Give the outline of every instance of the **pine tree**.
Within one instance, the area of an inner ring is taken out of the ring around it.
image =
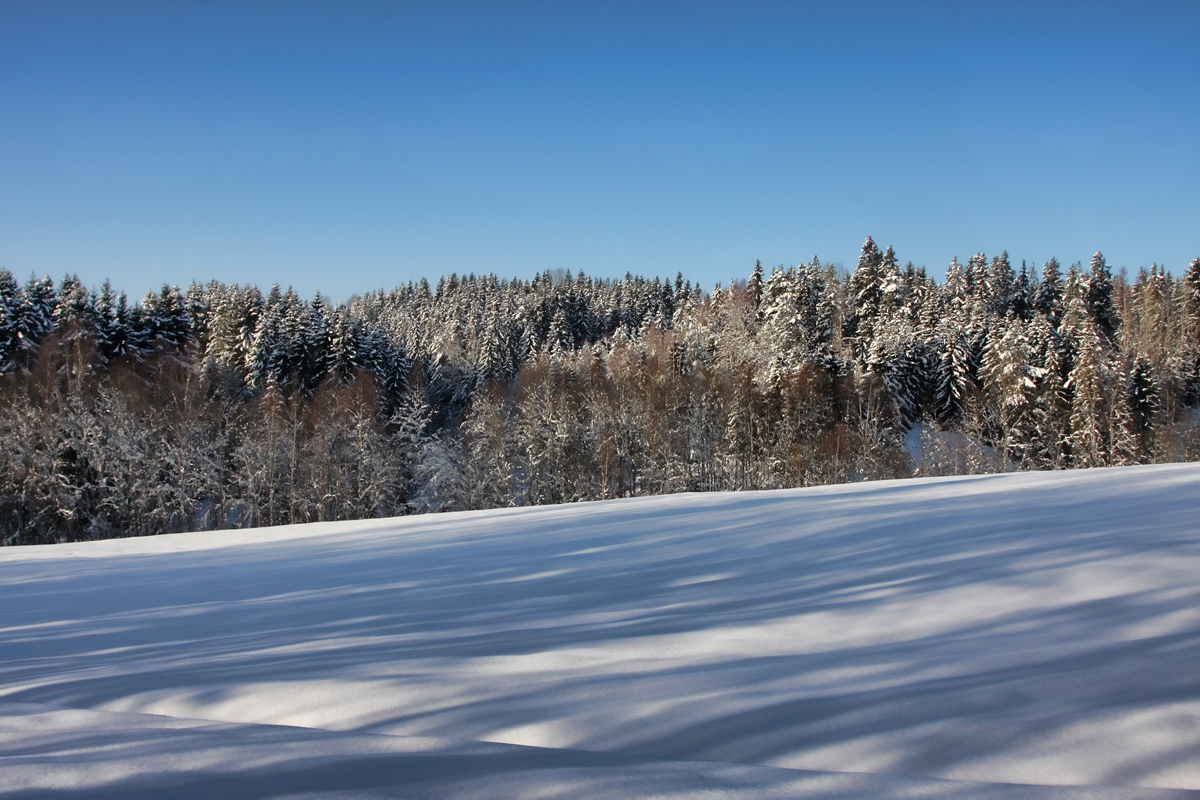
[[[965,307],[970,290],[966,275],[962,266],[955,257],[946,269],[946,278],[942,288],[942,293],[948,305],[953,306]]]
[[[1031,392],[1037,388],[1036,379],[1041,377],[1041,370],[1031,365],[1030,345],[1023,324],[1015,315],[1011,315],[993,329],[987,343],[980,372],[985,381],[985,387],[995,410],[1000,429],[998,438],[1003,458],[1006,463],[1012,452],[1020,452],[1021,429],[1029,406]]]
[[[160,347],[174,350],[183,347],[189,340],[191,332],[191,324],[182,295],[177,287],[164,284],[158,294],[148,292],[143,299],[141,305],[142,312],[141,319],[146,347]]]
[[[245,367],[248,384],[254,389],[262,389],[269,385],[278,386],[282,366],[281,361],[283,337],[282,332],[282,308],[276,296],[273,303],[269,298],[266,308],[258,320],[251,345],[245,356]]]
[[[1155,420],[1160,408],[1159,397],[1160,391],[1149,361],[1143,356],[1139,356],[1130,370],[1123,391],[1127,412],[1125,416],[1127,432],[1134,442],[1137,459],[1143,463],[1152,456]]]
[[[1086,299],[1088,314],[1103,342],[1109,346],[1115,345],[1117,331],[1121,325],[1113,301],[1113,287],[1111,273],[1102,254],[1098,252],[1093,255],[1091,263],[1091,273],[1087,283]]]
[[[210,333],[211,315],[211,295],[200,283],[194,281],[189,287],[184,298],[184,305],[190,324],[188,339],[195,348],[196,353],[202,355],[206,350]]]
[[[850,312],[846,325],[845,336],[850,344],[853,355],[861,361],[865,359],[869,351],[882,310],[884,281],[883,258],[872,238],[868,237],[863,244],[856,269],[851,277],[849,286],[850,302]]]
[[[1051,327],[1057,327],[1058,323],[1061,318],[1063,293],[1059,264],[1055,258],[1051,258],[1042,268],[1042,278],[1038,286],[1034,301],[1034,310],[1051,322]]]
[[[1182,314],[1184,321],[1184,337],[1187,344],[1193,351],[1200,350],[1200,257],[1192,260],[1187,271],[1181,281],[1183,289]]]
[[[31,277],[25,286],[23,291],[25,302],[18,324],[18,335],[23,339],[23,347],[31,349],[38,343],[43,335],[52,328],[56,295],[52,281],[48,276],[41,279]]]
[[[327,375],[329,358],[330,338],[326,319],[327,307],[319,292],[310,303],[298,303],[297,310],[300,327],[298,333],[301,355],[298,371],[299,383],[309,395],[317,388]]]
[[[1007,250],[999,256],[993,258],[988,267],[985,282],[984,295],[987,309],[990,315],[999,319],[1003,319],[1011,308],[1015,290],[1015,274],[1008,257]]]
[[[62,333],[64,337],[69,340],[82,334],[90,334],[93,329],[94,314],[87,290],[75,275],[66,275],[60,283],[51,319],[54,328]]]
[[[970,321],[979,324],[986,324],[986,319],[991,312],[992,299],[989,283],[989,264],[985,254],[981,252],[970,257],[964,271],[969,293],[967,304]]]
[[[1094,467],[1107,465],[1110,441],[1104,420],[1108,411],[1105,405],[1106,394],[1104,384],[1108,367],[1102,335],[1091,324],[1079,332],[1073,369],[1066,384],[1072,395],[1070,444],[1073,464],[1078,467]]]
[[[1016,279],[1013,290],[1011,305],[1011,309],[1018,318],[1026,322],[1030,321],[1033,305],[1033,278],[1032,271],[1023,259],[1021,270]]]
[[[937,356],[926,343],[917,338],[905,321],[898,319],[886,324],[877,334],[867,360],[868,371],[881,379],[884,388],[891,399],[894,415],[892,419],[896,428],[907,428],[922,417],[926,409],[934,400],[939,382]]]
[[[903,306],[903,299],[901,287],[901,277],[896,256],[893,247],[889,245],[880,258],[879,267],[880,293],[879,308],[881,316],[888,318],[895,314]]]
[[[747,291],[752,303],[755,312],[757,312],[761,304],[764,282],[763,281],[763,271],[760,259],[755,261],[755,265],[747,284]]]
[[[349,383],[363,366],[359,353],[359,333],[358,324],[351,320],[349,311],[345,305],[340,305],[335,309],[330,329],[327,370],[335,375],[344,383]]]
[[[787,372],[789,365],[797,364],[803,357],[804,344],[802,326],[797,307],[798,297],[794,270],[786,271],[776,268],[763,288],[760,310],[761,324],[757,338],[759,343],[764,349],[763,357],[772,362],[778,360],[780,368]]]
[[[96,344],[100,357],[105,363],[126,354],[128,333],[127,326],[128,308],[124,293],[114,294],[110,282],[106,280],[103,285],[95,303]]]
[[[19,334],[18,324],[24,300],[19,286],[11,272],[6,269],[0,269],[0,374],[12,370],[15,366],[15,356],[21,345]]]
[[[511,374],[512,360],[510,355],[509,336],[501,319],[499,307],[492,305],[486,313],[480,340],[477,371],[481,383],[493,383],[507,378]]]
[[[209,337],[204,353],[203,361],[205,368],[227,375],[237,382],[249,382],[250,352],[264,305],[262,296],[254,286],[241,287],[237,285],[226,287],[216,284],[209,287],[210,301]]]
[[[1058,469],[1066,466],[1067,451],[1072,403],[1071,393],[1066,385],[1068,377],[1065,367],[1063,354],[1064,348],[1061,338],[1045,317],[1038,317],[1034,324],[1034,330],[1042,342],[1041,369],[1031,411],[1031,419],[1027,439],[1032,444],[1031,467],[1042,469]]]

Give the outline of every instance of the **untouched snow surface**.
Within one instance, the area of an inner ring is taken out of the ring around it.
[[[0,795],[6,798],[547,797],[644,798],[1200,798],[1200,464],[931,479],[757,493],[691,495],[0,550]]]

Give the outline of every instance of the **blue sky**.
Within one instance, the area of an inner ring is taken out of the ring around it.
[[[558,268],[604,276],[683,274],[705,285],[747,275],[756,258],[769,267],[820,258],[852,267],[867,234],[940,278],[951,258],[1007,249],[1014,261],[1086,260],[1099,248],[1116,268],[1163,263],[1178,275],[1200,248],[1200,3],[645,3],[529,3],[11,2],[0,2],[0,265],[19,275],[76,273],[91,286],[105,278],[135,296],[164,282],[185,285],[193,279],[282,284],[342,300],[355,293],[457,271],[525,277]]]

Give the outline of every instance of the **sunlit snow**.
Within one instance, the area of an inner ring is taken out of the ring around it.
[[[0,550],[0,795],[7,797],[728,797],[1147,798],[1200,796],[1200,464],[909,480],[757,493],[713,493]]]

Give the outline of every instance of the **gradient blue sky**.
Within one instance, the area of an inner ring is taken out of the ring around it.
[[[76,273],[91,286],[107,277],[134,296],[165,282],[185,285],[193,279],[282,284],[344,300],[351,294],[457,271],[525,277],[557,267],[603,276],[683,274],[705,285],[747,275],[756,258],[769,267],[820,258],[852,267],[867,234],[940,278],[951,257],[1007,249],[1014,261],[1085,261],[1099,248],[1116,268],[1163,263],[1177,275],[1200,250],[1200,2],[951,3],[185,2],[0,2],[0,265],[19,275]]]

